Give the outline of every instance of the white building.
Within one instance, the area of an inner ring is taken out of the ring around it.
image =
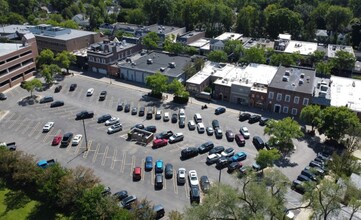
[[[227,32],[226,32],[215,38],[210,41],[210,50],[223,50],[225,45],[225,41],[230,40],[240,40],[241,42],[243,34]]]

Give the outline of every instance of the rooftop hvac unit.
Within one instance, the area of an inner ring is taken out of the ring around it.
[[[170,68],[175,68],[176,66],[175,62],[170,62],[169,65]]]
[[[328,92],[322,91],[319,92],[319,97],[326,97],[327,93]]]
[[[287,82],[288,82],[289,78],[287,76],[283,76],[282,81]]]
[[[302,79],[299,79],[299,85],[302,85],[304,82]]]
[[[303,73],[301,73],[300,78],[304,78],[305,74]]]
[[[323,85],[320,87],[321,92],[322,91],[327,91],[328,89],[328,87]]]
[[[285,76],[290,76],[290,71],[288,70],[285,71]]]
[[[151,59],[147,59],[147,64],[152,64],[153,62],[153,60]]]
[[[164,66],[163,68],[162,66],[160,69],[161,72],[164,72],[165,70]]]

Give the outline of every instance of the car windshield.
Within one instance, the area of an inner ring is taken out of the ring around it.
[[[196,180],[197,178],[198,177],[192,176],[191,175],[191,180]]]

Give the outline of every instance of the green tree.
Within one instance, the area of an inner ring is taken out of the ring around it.
[[[263,48],[259,47],[253,47],[248,49],[247,48],[244,52],[244,56],[240,59],[240,61],[250,63],[257,63],[262,64],[266,63],[265,51]]]
[[[47,84],[51,84],[53,81],[54,75],[61,72],[61,68],[58,65],[54,64],[48,65],[44,64],[42,67],[41,74],[44,78]]]
[[[159,72],[157,72],[154,74],[146,77],[146,85],[151,88],[153,94],[157,95],[167,91],[168,87],[168,77],[164,75]]]
[[[311,63],[314,64],[321,62],[323,59],[324,61],[324,59],[326,55],[324,51],[321,51],[317,50],[315,51],[311,54],[310,54],[309,58]]]
[[[10,12],[7,16],[7,22],[13,24],[24,24],[26,21],[26,19],[20,14],[12,12]]]
[[[257,8],[250,5],[247,6],[242,8],[241,8],[238,14],[237,19],[236,29],[238,33],[242,33],[246,36],[257,36],[258,34],[258,30],[257,32],[258,27],[260,14],[262,12],[257,9]]]
[[[55,60],[59,63],[61,67],[66,69],[67,70],[67,74],[69,74],[69,69],[70,65],[75,63],[76,61],[76,56],[73,54],[65,50],[60,53],[57,54]]]
[[[75,21],[71,20],[68,20],[64,21],[59,24],[61,27],[73,29],[79,29],[79,27],[77,23]]]
[[[333,32],[336,37],[337,32],[342,31],[343,31],[346,26],[348,25],[352,18],[352,11],[348,8],[335,5],[333,5],[328,8],[326,15],[326,23],[328,30],[334,31]]]
[[[174,210],[173,210],[169,212],[168,215],[169,219],[172,220],[182,220],[183,218],[183,214],[178,211]]]
[[[174,92],[175,96],[182,97],[189,97],[189,92],[185,90],[187,89],[185,87],[179,80],[175,79],[169,84],[168,89],[172,90]]]
[[[141,24],[145,23],[146,19],[147,19],[142,10],[143,9],[137,8],[135,9],[131,9],[127,10],[127,15],[126,13],[125,19],[128,23],[137,24]]]
[[[256,163],[260,165],[261,169],[263,169],[267,167],[272,167],[275,161],[276,161],[281,158],[281,156],[280,151],[274,148],[270,150],[265,150],[263,149],[259,151],[256,157]]]
[[[44,64],[48,65],[52,64],[55,60],[54,53],[49,49],[45,49],[41,51],[39,57],[38,55],[36,62],[37,60],[37,64],[38,68],[41,68]]]
[[[335,53],[335,57],[331,59],[331,63],[334,68],[338,69],[341,74],[342,69],[343,70],[351,70],[353,69],[355,65],[356,59],[353,54],[350,53],[346,51],[345,51],[340,50]]]
[[[329,77],[331,75],[331,71],[333,67],[332,63],[327,61],[321,61],[323,62],[318,62],[316,65],[316,73],[320,75],[320,76]]]
[[[360,149],[361,137],[361,124],[359,123],[355,124],[357,125],[352,125],[347,129],[345,133],[346,133],[345,138],[341,141],[342,143],[345,147],[348,152],[352,153]]]
[[[191,63],[188,63],[188,65],[187,63],[183,69],[184,72],[187,80],[188,79],[190,78],[197,73],[196,69],[194,67]]]
[[[280,53],[273,53],[270,57],[270,64],[274,66],[278,66],[280,65],[287,66],[296,65],[297,59],[297,58],[294,54]]]
[[[226,52],[228,56],[229,58],[230,56],[231,61],[233,61],[237,62],[239,59],[244,50],[242,43],[238,40],[227,40],[226,42],[225,40],[224,52]]]
[[[281,8],[271,12],[268,18],[268,24],[267,28],[271,38],[277,38],[278,34],[288,32],[286,33],[290,33],[293,36],[299,36],[301,33],[303,26],[303,22],[301,18],[300,14],[297,13],[290,10],[286,8]]]
[[[327,162],[328,167],[336,177],[342,177],[346,176],[347,177],[351,176],[352,173],[360,173],[361,171],[361,166],[359,162],[358,163],[359,160],[352,155],[352,152],[346,151],[340,155],[336,154],[332,154],[332,161]]]
[[[23,88],[29,92],[30,92],[30,97],[33,97],[33,91],[37,88],[41,88],[42,86],[42,82],[38,79],[31,79],[33,80],[25,81],[24,80],[23,87]]]
[[[205,64],[205,60],[202,58],[199,57],[194,60],[194,65],[195,69],[197,72],[203,69],[203,68]]]
[[[142,44],[148,49],[146,50],[155,49],[158,47],[158,43],[160,40],[159,35],[158,37],[157,33],[153,32],[150,32],[146,34],[142,39]]]
[[[207,56],[210,61],[217,62],[226,62],[227,60],[227,55],[224,51],[220,50],[214,50],[216,51],[212,51],[207,55],[209,56]]]
[[[328,138],[332,140],[339,141],[344,138],[347,130],[352,127],[356,127],[359,122],[357,115],[345,106],[339,107],[330,106],[322,110],[321,114],[321,118],[320,122],[318,126],[318,130],[321,134],[325,134]]]
[[[319,105],[307,105],[309,106],[305,106],[301,111],[300,115],[300,119],[306,124],[311,125],[311,129],[313,133],[315,127],[316,126],[319,124],[321,113],[321,109]]]
[[[283,119],[278,121],[274,120],[270,120],[266,125],[265,130],[264,128],[264,133],[270,136],[269,143],[271,146],[275,146],[284,156],[294,150],[294,146],[292,140],[294,138],[299,138],[303,136],[303,134],[301,130],[300,131],[300,126],[296,121],[289,117],[287,117]]]

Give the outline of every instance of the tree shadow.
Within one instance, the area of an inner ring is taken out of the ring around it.
[[[29,214],[26,219],[29,220],[42,220],[55,219],[59,219],[59,217],[54,209],[47,206],[43,204],[39,203],[37,204],[36,204]]]
[[[19,190],[15,191],[13,191],[11,190],[5,194],[4,203],[6,205],[6,209],[4,213],[2,214],[5,214],[10,211],[13,210],[25,207],[25,205],[31,201],[31,199],[23,192]]]
[[[291,162],[289,158],[283,157],[285,158],[282,158],[276,161],[275,162],[274,164],[278,167],[283,167],[281,168],[290,167],[294,167],[298,165],[298,163],[292,162]]]
[[[19,101],[18,100],[18,105],[21,106],[23,106],[34,105],[34,104],[39,102],[39,96],[34,95],[32,96],[28,96]]]

